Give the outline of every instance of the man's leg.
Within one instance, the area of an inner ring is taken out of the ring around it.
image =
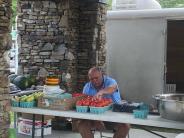
[[[92,128],[92,126],[93,122],[89,120],[79,120],[78,125],[78,130],[82,137],[83,138],[94,138],[94,136],[91,130]]]
[[[113,138],[126,138],[126,136],[127,136],[129,132],[130,126],[129,124],[128,124],[119,123],[115,124],[115,132]]]
[[[105,130],[105,126],[103,122],[101,121],[93,121],[92,127],[96,130],[101,131]]]

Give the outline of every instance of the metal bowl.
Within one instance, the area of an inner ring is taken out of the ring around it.
[[[180,94],[177,93],[173,94],[159,94],[153,97],[156,99],[156,100],[159,111],[159,112],[161,116],[162,117],[166,119],[178,121],[184,121],[184,94]]]

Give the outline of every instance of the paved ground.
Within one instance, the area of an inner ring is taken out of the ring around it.
[[[81,138],[80,134],[78,133],[73,132],[69,131],[54,131],[56,130],[52,131],[52,135],[45,136],[45,138]],[[130,138],[161,138],[157,136],[143,130],[135,129],[131,129],[129,134],[130,136]],[[160,134],[161,134],[167,138],[176,138],[174,137],[178,134],[172,133],[163,133],[157,132]],[[32,138],[29,136],[18,134],[17,138]],[[99,132],[95,132],[95,138],[100,138],[100,136]],[[103,134],[107,136],[112,136],[112,133],[106,133],[108,132],[104,133]]]

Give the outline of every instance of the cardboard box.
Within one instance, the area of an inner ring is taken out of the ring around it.
[[[28,135],[32,135],[32,120],[27,119],[19,118],[18,123],[18,133]],[[51,120],[48,120],[44,122],[44,135],[50,135],[52,133]],[[41,136],[41,123],[42,125],[41,121],[35,121],[35,136]]]
[[[85,97],[86,96],[79,96],[81,97],[76,97],[61,99],[50,97],[40,97],[38,100],[38,107],[40,108],[44,108],[58,110],[70,110],[74,108],[77,101]]]
[[[72,98],[61,99],[53,98],[44,97],[40,97],[38,100],[38,107],[43,108],[58,110],[69,110],[73,108],[74,102]]]

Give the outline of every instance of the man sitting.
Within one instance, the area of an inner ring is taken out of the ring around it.
[[[88,72],[89,82],[87,83],[86,84],[83,89],[83,93],[90,96],[93,96],[94,99],[99,99],[103,97],[112,99],[113,103],[120,103],[121,101],[120,93],[118,87],[117,82],[112,78],[111,78],[108,76],[103,75],[102,71],[97,67],[92,67]],[[103,122],[101,121],[83,120],[79,120],[78,127],[79,133],[81,134],[82,138],[94,138],[94,136],[91,130],[94,129],[99,130],[103,130],[105,127]],[[118,123],[114,123],[114,128],[115,132],[113,138],[126,138],[130,128],[130,125],[128,124]]]

